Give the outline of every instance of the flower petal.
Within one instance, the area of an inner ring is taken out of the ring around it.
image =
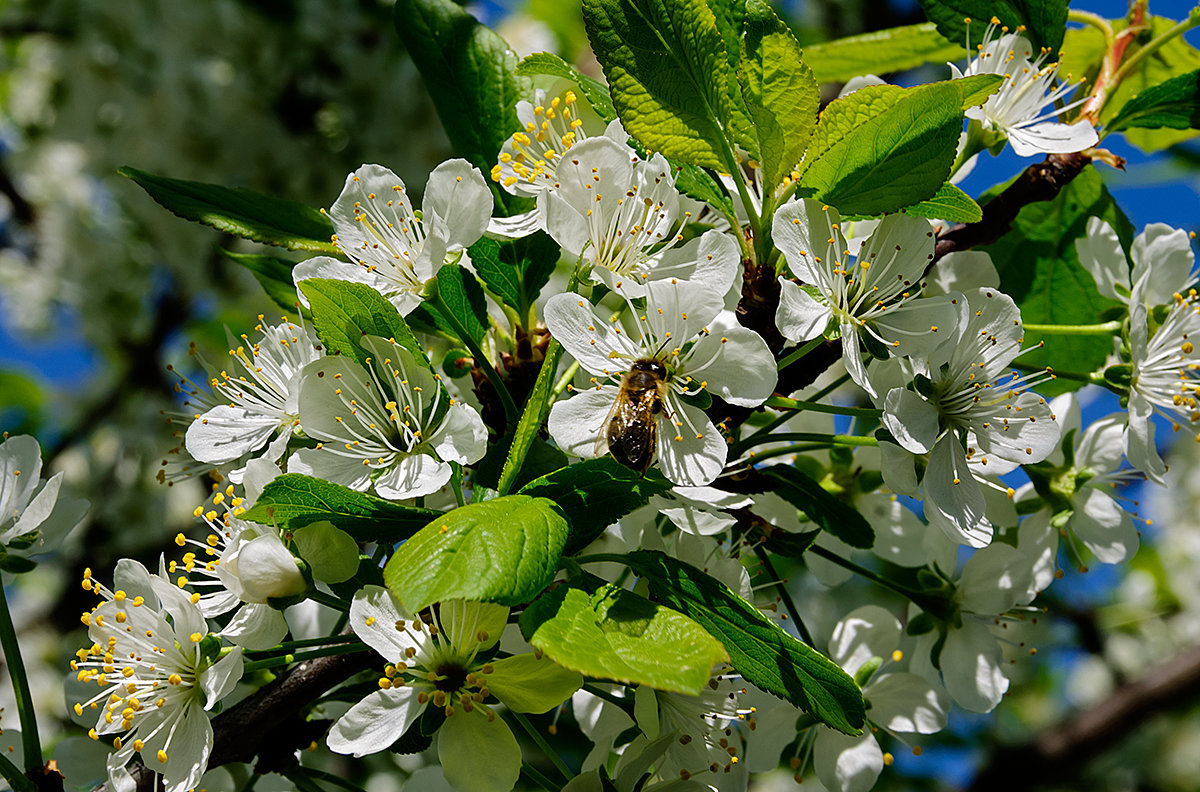
[[[930,524],[939,528],[953,541],[975,547],[983,547],[991,541],[993,530],[986,516],[984,497],[968,466],[964,451],[953,432],[948,432],[938,441],[930,455],[922,486],[925,497],[925,516]]]
[[[235,460],[242,456],[265,446],[273,434],[281,428],[280,417],[249,412],[245,408],[226,405],[218,405],[198,417],[189,425],[185,437],[185,446],[190,454],[198,461],[210,464],[221,464]]]
[[[863,664],[875,657],[886,658],[899,646],[901,636],[901,626],[898,619],[891,613],[878,605],[866,605],[856,609],[841,619],[835,627],[829,646],[829,656],[849,674],[854,675]]]
[[[493,672],[486,676],[486,684],[493,695],[514,711],[537,714],[547,712],[567,700],[582,686],[583,680],[580,673],[563,668],[545,656],[538,657],[530,652],[492,661]]]
[[[487,718],[479,708],[469,712],[456,709],[455,714],[448,718],[438,732],[438,756],[445,778],[457,792],[510,792],[518,780],[522,760],[520,747],[508,726],[500,717]]]
[[[1128,302],[1131,286],[1130,271],[1128,261],[1116,233],[1107,222],[1097,216],[1088,219],[1086,236],[1076,239],[1075,247],[1080,263],[1094,278],[1098,290],[1103,296]]]
[[[605,439],[609,414],[620,390],[614,386],[605,386],[601,388],[580,391],[569,399],[556,401],[552,406],[547,422],[547,429],[559,448],[566,453],[586,458],[592,458],[602,455],[607,447]]]
[[[328,747],[334,752],[358,757],[383,751],[403,735],[425,708],[425,704],[418,702],[419,689],[408,686],[402,686],[372,692],[348,711],[331,727],[326,740]]]
[[[884,400],[883,424],[896,439],[900,446],[914,454],[927,453],[933,448],[940,430],[939,414],[937,408],[918,394],[903,388],[893,388],[887,394]]]
[[[962,628],[948,632],[940,659],[940,664],[946,689],[957,703],[965,709],[975,712],[990,712],[999,702],[1009,685],[1009,681],[1003,672],[1003,656],[999,644],[985,625],[973,620],[964,620]]]
[[[666,477],[676,485],[689,486],[702,486],[710,483],[719,476],[724,467],[728,452],[728,447],[723,437],[703,412],[697,408],[683,403],[669,395],[666,402],[672,417],[660,415],[658,422],[658,466]]]
[[[1111,564],[1121,563],[1128,560],[1136,553],[1139,543],[1138,533],[1129,514],[1109,495],[1094,487],[1085,487],[1083,492],[1076,495],[1074,502],[1075,510],[1067,526],[1102,563]]]
[[[547,302],[543,313],[546,324],[551,333],[588,373],[598,376],[619,375],[627,369],[630,361],[642,357],[642,351],[617,324],[600,319],[586,300],[576,293],[566,293],[552,296]],[[614,360],[613,354],[624,357]]]
[[[436,492],[449,482],[453,471],[449,464],[445,463],[426,453],[415,453],[400,457],[393,465],[384,471],[374,482],[375,491],[380,497],[391,500],[402,500],[431,494]]]
[[[862,736],[853,737],[839,733],[827,728],[819,728],[813,744],[813,769],[821,783],[831,792],[868,792],[874,785],[884,766],[883,755],[873,734],[867,729]]]
[[[945,726],[950,702],[944,692],[916,674],[901,671],[870,682],[868,696],[871,703],[871,719],[890,732],[932,734],[942,730]]]
[[[779,278],[781,290],[775,319],[778,329],[784,337],[797,342],[804,342],[822,335],[826,330],[832,318],[832,311],[830,307],[816,299],[794,282],[783,278]]]

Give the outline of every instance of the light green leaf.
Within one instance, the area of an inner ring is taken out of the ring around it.
[[[819,483],[799,470],[785,465],[774,465],[763,468],[763,473],[779,483],[777,494],[807,515],[820,528],[853,547],[868,548],[873,546],[875,537],[873,528],[858,511],[821,487]]]
[[[340,583],[353,578],[359,567],[359,546],[356,540],[327,520],[323,520],[300,527],[291,532],[299,555],[309,566],[315,579],[332,584]]]
[[[933,197],[947,178],[955,155],[963,117],[963,93],[956,80],[907,89],[891,86],[868,86],[831,103],[822,114],[807,153],[799,187],[818,199],[835,207],[844,215],[880,215]]]
[[[439,601],[453,599],[482,600],[511,606],[529,602],[552,581],[568,532],[567,522],[553,501],[521,495],[510,495],[460,507],[434,520],[404,543],[385,565],[384,582],[412,613]]]
[[[820,83],[845,82],[854,77],[870,74],[880,75],[907,70],[928,63],[941,64],[966,58],[967,54],[961,43],[951,43],[939,34],[931,22],[861,34],[825,43],[807,45],[804,57]]]
[[[968,195],[956,186],[947,182],[942,185],[933,197],[904,209],[908,214],[931,219],[940,219],[948,222],[961,223],[977,222],[982,219],[982,208]]]
[[[254,506],[239,518],[247,521],[277,527],[294,532],[313,523],[327,521],[357,540],[390,544],[406,539],[441,513],[434,510],[404,506],[316,478],[292,473],[277,476],[265,486]]]
[[[1099,294],[1092,275],[1079,263],[1074,242],[1085,235],[1089,217],[1100,217],[1116,230],[1124,246],[1128,248],[1135,230],[1116,204],[1093,167],[1088,167],[1067,185],[1053,201],[1028,204],[1020,211],[1010,232],[984,250],[990,254],[1000,276],[1000,288],[1019,305],[1024,322],[1044,324],[1092,324],[1102,320],[1101,313],[1120,304]],[[1035,367],[1050,366],[1083,373],[1101,366],[1113,347],[1112,337],[1054,335],[1043,349],[1034,349],[1041,337],[1035,332],[1026,332],[1024,346],[1031,351],[1022,355],[1021,362]],[[1048,396],[1079,388],[1081,383],[1060,379],[1038,386],[1038,392]]]
[[[532,81],[514,74],[518,58],[505,41],[452,0],[396,0],[394,17],[395,26],[406,49],[423,78],[443,126],[456,153],[486,174],[490,173],[502,146],[512,133],[521,129],[515,110],[518,101],[533,99]],[[511,215],[531,208],[531,201],[511,195],[489,180],[498,211],[503,206]]]
[[[626,130],[648,148],[680,162],[724,170],[728,168],[723,157],[725,130],[730,126],[733,112],[729,89],[730,72],[727,51],[712,12],[703,0],[584,0],[583,9],[585,24],[594,51],[604,70],[614,104]]]
[[[1062,48],[1067,19],[1068,0],[918,0],[927,16],[947,40],[957,42],[966,40],[968,29],[965,19],[970,18],[969,32],[972,46],[979,43],[992,17],[996,17],[1012,31],[1024,25],[1023,35],[1031,41],[1035,52],[1044,47],[1054,53]]]
[[[118,172],[138,184],[158,203],[179,217],[207,225],[229,234],[284,248],[339,255],[341,251],[330,241],[334,228],[328,218],[316,209],[301,203],[265,195],[244,189],[163,177],[130,167],[121,167]]]
[[[513,73],[520,76],[548,75],[572,81],[579,87],[584,98],[595,112],[606,122],[614,120],[618,116],[606,85],[583,73],[554,53],[538,52],[525,57],[517,65]]]
[[[763,173],[764,188],[770,192],[799,164],[814,130],[819,102],[819,92],[812,71],[802,60],[800,47],[787,26],[777,17],[766,0],[748,0],[745,4],[747,17],[737,77],[748,114],[752,122]]]
[[[626,562],[647,584],[653,598],[689,616],[723,644],[736,671],[759,688],[794,704],[832,728],[850,735],[861,734],[865,719],[865,705],[860,690],[851,677],[831,660],[787,633],[755,607],[702,571],[659,552],[641,550],[626,555]]]
[[[607,526],[647,503],[651,496],[665,492],[673,485],[654,469],[644,475],[623,466],[607,455],[598,459],[582,461],[534,480],[520,490],[520,494],[546,498],[555,502],[566,516],[571,526],[565,554],[578,552],[597,538]]]
[[[1113,132],[1135,127],[1142,128],[1200,129],[1200,68],[1146,89],[1129,100],[1106,127],[1106,132]]]
[[[615,586],[606,585],[591,594],[580,589],[562,586],[542,596],[522,613],[520,625],[526,640],[561,665],[589,676],[693,695],[698,694],[708,683],[713,664],[729,660],[722,645],[693,620],[682,614]]]
[[[953,81],[963,92],[962,108],[964,112],[972,107],[979,106],[983,104],[994,94],[999,90],[1004,81],[1003,76],[996,74],[979,74],[961,78]]]
[[[364,365],[370,356],[358,343],[365,334],[393,339],[411,353],[416,361],[432,369],[423,349],[395,307],[377,291],[366,285],[347,281],[328,279],[308,279],[300,282],[300,288],[309,301],[315,331],[329,354],[342,354]]]

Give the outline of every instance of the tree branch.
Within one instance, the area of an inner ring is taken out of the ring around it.
[[[1169,661],[1149,671],[1136,681],[1118,687],[1108,699],[1045,730],[1026,743],[1001,747],[977,774],[968,792],[1009,792],[1076,780],[1080,769],[1107,748],[1133,732],[1150,717],[1189,703],[1200,696],[1200,645],[1182,651]]]

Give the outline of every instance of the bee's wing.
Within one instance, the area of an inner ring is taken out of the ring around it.
[[[656,395],[653,391],[635,393],[618,402],[606,430],[610,450],[618,462],[631,468],[644,471],[648,468],[654,457],[657,441]]]
[[[594,447],[594,457],[601,457],[608,453],[609,449],[608,436],[613,423],[622,412],[623,406],[628,400],[622,389],[617,395],[603,422],[598,429],[597,437]]]

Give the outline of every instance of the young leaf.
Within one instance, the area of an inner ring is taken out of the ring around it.
[[[300,282],[300,288],[309,301],[315,330],[329,354],[343,354],[364,365],[369,356],[358,342],[365,334],[393,339],[411,353],[418,363],[431,367],[425,352],[395,307],[377,291],[363,284],[331,279],[308,279]]]
[[[918,0],[928,17],[947,40],[955,42],[966,41],[969,26],[964,21],[970,18],[969,32],[972,46],[979,43],[990,20],[995,16],[1012,31],[1024,25],[1023,35],[1032,43],[1035,52],[1044,47],[1056,53],[1061,49],[1066,28],[1068,0]]]
[[[725,649],[697,623],[682,614],[613,585],[605,585],[592,593],[568,586],[561,586],[545,594],[528,607],[521,616],[520,627],[527,641],[562,666],[589,676],[631,684],[644,684],[656,689],[696,695],[707,686],[713,664],[729,660]]]
[[[953,184],[946,182],[940,187],[935,195],[931,198],[906,208],[907,214],[933,219],[939,219],[956,223],[964,223],[977,222],[982,219],[982,208],[968,195]]]
[[[328,521],[357,540],[389,544],[404,540],[441,513],[434,510],[404,506],[320,479],[293,473],[278,476],[267,484],[253,507],[242,515],[240,519],[293,531],[316,522]]]
[[[963,92],[955,80],[907,89],[891,86],[868,86],[833,102],[824,110],[811,140],[800,185],[818,199],[836,207],[844,215],[877,215],[932,198],[947,178],[955,155],[963,117]]]
[[[616,109],[627,131],[649,148],[681,162],[724,170],[725,130],[732,118],[727,51],[712,12],[703,0],[584,0],[583,10],[585,25],[593,49],[604,70]]]
[[[745,678],[760,688],[796,705],[830,727],[849,735],[861,734],[865,719],[865,705],[860,690],[851,677],[827,657],[790,635],[751,604],[702,571],[657,551],[640,550],[626,555],[626,562],[647,584],[653,598],[689,616],[723,644],[734,668]]]
[[[502,243],[484,236],[467,250],[473,267],[489,290],[505,304],[516,310],[520,310],[521,300],[521,277],[516,267],[501,259]]]
[[[579,87],[584,98],[595,112],[606,122],[614,120],[617,116],[607,86],[591,77],[584,74],[555,54],[547,52],[537,52],[523,58],[516,66],[513,74],[520,76],[548,75],[572,81]]]
[[[609,456],[596,459],[585,460],[533,480],[520,490],[520,494],[546,498],[555,502],[567,517],[571,527],[564,555],[574,554],[589,544],[610,524],[646,504],[651,496],[663,493],[671,488],[672,484],[653,468],[644,476],[621,465]]]
[[[854,77],[869,74],[881,75],[908,70],[927,63],[941,64],[964,59],[968,55],[961,43],[949,42],[938,33],[931,22],[861,34],[825,43],[807,45],[805,49],[805,58],[819,83],[845,82]]]
[[[273,256],[254,254],[243,254],[221,249],[223,255],[248,269],[263,287],[268,297],[280,307],[288,311],[297,311],[301,310],[291,272],[295,262]]]
[[[559,246],[546,233],[538,232],[528,237],[503,243],[484,237],[470,247],[468,252],[474,269],[488,289],[504,303],[524,316],[548,280],[561,255]]]
[[[568,531],[566,520],[553,501],[521,495],[511,495],[466,505],[439,517],[402,544],[383,569],[386,586],[414,613],[433,603],[453,599],[484,600],[510,606],[527,603],[552,582]]]
[[[1200,129],[1200,68],[1146,89],[1125,103],[1105,129],[1109,133],[1129,128],[1143,128]]]
[[[745,5],[746,14],[745,33],[737,75],[745,105],[753,126],[763,171],[764,187],[772,191],[800,162],[816,124],[819,96],[817,85],[811,70],[802,60],[800,47],[785,23],[780,20],[765,0],[748,0]]]
[[[517,58],[505,41],[452,0],[397,0],[395,7],[395,26],[409,54],[423,77],[442,124],[456,152],[485,174],[490,173],[502,146],[512,133],[521,129],[515,110],[517,101],[533,97],[532,81],[514,74]],[[510,215],[531,208],[531,201],[508,194],[495,183],[489,183],[498,207],[505,207]]]
[[[798,509],[804,512],[817,526],[853,547],[870,548],[874,543],[874,530],[859,512],[821,487],[819,483],[797,469],[784,465],[772,465],[763,469],[764,474],[776,480],[779,484],[778,494]]]
[[[1089,324],[1099,322],[1104,311],[1120,304],[1098,293],[1093,276],[1079,264],[1074,241],[1085,235],[1089,217],[1100,217],[1114,229],[1127,249],[1135,230],[1106,189],[1098,173],[1089,166],[1070,182],[1053,201],[1029,204],[1020,211],[1010,232],[986,248],[1000,276],[1000,288],[1015,300],[1025,322],[1045,324]],[[1023,363],[1036,367],[1049,366],[1085,373],[1101,365],[1112,351],[1112,336],[1054,336],[1043,349],[1035,349],[1040,336],[1034,332],[1026,332],[1024,346],[1031,350],[1020,358]],[[1078,388],[1080,383],[1060,379],[1037,386],[1038,392],[1047,396]]]
[[[179,217],[207,225],[229,234],[284,248],[339,255],[341,251],[330,241],[333,233],[332,223],[319,211],[305,204],[261,194],[248,190],[160,176],[129,167],[121,167],[118,172],[138,184],[158,203]]]

